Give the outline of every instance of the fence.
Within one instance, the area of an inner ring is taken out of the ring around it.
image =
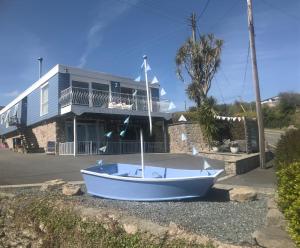
[[[77,144],[77,155],[88,155],[111,154],[121,154],[140,153],[140,142],[132,141],[110,142],[107,143],[91,141],[78,141]],[[144,153],[162,153],[166,152],[164,142],[144,142]],[[74,155],[74,142],[66,142],[64,143],[59,143],[59,155]],[[101,152],[99,149],[106,145],[106,152]]]

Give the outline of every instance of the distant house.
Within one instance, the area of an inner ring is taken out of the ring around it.
[[[170,119],[171,115],[168,111],[169,101],[160,99],[158,84],[154,84],[149,87],[150,95],[150,106],[153,119],[153,136],[148,135],[149,127],[147,113],[148,109],[145,82],[136,82],[132,79],[61,65],[57,65],[49,71],[0,111],[0,135],[11,148],[22,149],[26,152],[32,152],[45,150],[49,144],[56,144],[56,150],[61,154],[101,154],[101,147],[106,146],[106,153],[123,153],[138,152],[140,148],[139,141],[139,130],[143,129],[145,140],[145,152],[163,152],[166,148],[166,121]],[[120,136],[120,132],[125,128],[123,121],[130,115],[130,124],[124,136]],[[112,136],[108,139],[105,134],[112,131]]]
[[[280,98],[279,96],[275,96],[275,97],[268,98],[262,101],[261,102],[262,105],[265,105],[269,107],[273,107],[277,106],[277,105],[279,102]]]

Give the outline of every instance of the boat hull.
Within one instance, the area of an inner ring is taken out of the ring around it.
[[[216,179],[217,174],[219,174],[223,171],[219,169],[215,176],[188,177],[184,178],[151,178],[129,177],[116,176],[105,173],[95,173],[95,166],[90,169],[82,170],[82,175],[85,182],[88,194],[100,197],[112,199],[138,201],[159,201],[176,200],[203,197],[213,185]]]

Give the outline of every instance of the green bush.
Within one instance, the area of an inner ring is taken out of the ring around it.
[[[283,166],[291,163],[296,161],[300,161],[300,129],[296,130],[291,130],[287,132],[286,133],[286,134],[282,136],[277,145],[277,148],[275,154],[276,160],[275,158],[276,163],[276,167],[279,169]]]
[[[285,216],[288,221],[288,230],[292,239],[294,240],[296,244],[300,246],[300,161],[294,162],[288,165],[282,166],[280,170],[277,172],[278,180],[278,194],[279,198],[278,201],[279,205],[283,211]]]

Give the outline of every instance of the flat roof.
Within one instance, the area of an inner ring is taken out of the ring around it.
[[[104,80],[113,81],[119,81],[137,86],[142,86],[140,83],[144,81],[139,82],[135,82],[134,79],[125,77],[117,76],[111,74],[83,69],[65,65],[57,64],[39,79],[35,82],[28,88],[19,95],[13,100],[0,110],[0,115],[2,114],[15,105],[28,95],[48,81],[51,78],[59,72],[64,73],[68,72],[72,75],[82,76],[96,79],[100,77]],[[152,87],[157,88],[159,87],[159,84],[155,85],[152,85]]]

